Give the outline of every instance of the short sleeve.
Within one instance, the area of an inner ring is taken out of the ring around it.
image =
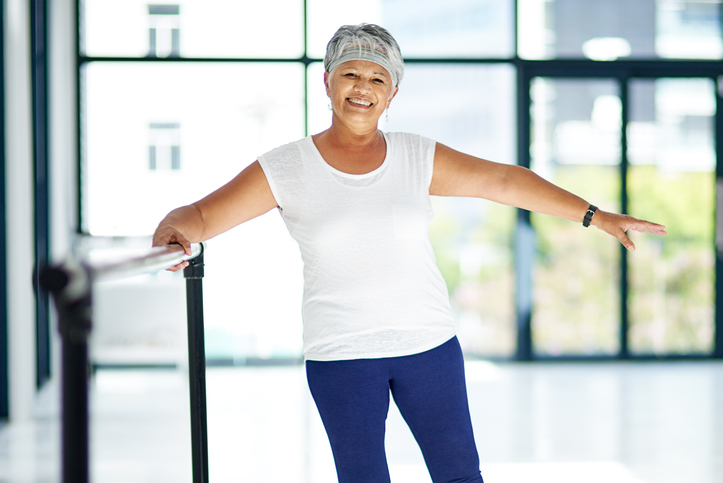
[[[259,164],[264,172],[270,188],[279,207],[283,211],[288,201],[289,197],[287,191],[293,189],[294,181],[299,179],[299,165],[301,158],[300,150],[298,145],[300,141],[287,144],[274,149],[258,157]]]

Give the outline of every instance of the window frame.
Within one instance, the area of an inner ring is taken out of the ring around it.
[[[723,104],[721,97],[723,78],[723,63],[718,60],[696,60],[660,59],[638,60],[627,59],[608,62],[576,59],[527,60],[518,56],[518,1],[514,0],[513,22],[514,56],[510,58],[453,58],[417,57],[405,59],[406,64],[475,64],[510,64],[516,71],[517,165],[530,168],[530,83],[535,77],[570,78],[612,78],[618,82],[622,104],[621,148],[622,156],[620,165],[621,187],[620,211],[626,212],[628,206],[627,183],[627,129],[629,113],[629,85],[632,79],[654,79],[662,77],[708,77],[717,84],[715,128],[717,200],[723,199]],[[643,355],[631,354],[628,348],[628,272],[627,251],[621,246],[619,291],[620,295],[620,352],[612,356],[561,356],[547,357],[536,354],[533,346],[531,324],[534,307],[532,300],[532,271],[534,251],[534,231],[528,210],[518,210],[514,238],[515,305],[517,333],[517,344],[513,359],[522,361],[543,360],[573,361],[633,359],[638,360],[719,359],[723,358],[723,311],[719,309],[723,304],[723,241],[720,249],[715,246],[710,248],[716,251],[715,272],[714,348],[711,354],[683,354]],[[77,225],[79,235],[85,237],[82,200],[84,163],[82,122],[82,79],[84,66],[91,62],[175,62],[294,63],[304,65],[305,133],[309,131],[308,84],[308,71],[310,64],[324,60],[308,57],[308,8],[306,0],[302,0],[303,4],[303,56],[296,58],[205,58],[171,57],[164,58],[92,57],[82,55],[80,41],[77,42],[78,154],[78,192]],[[79,39],[82,28],[82,0],[76,0],[77,35]],[[723,240],[723,232],[718,232],[723,225],[723,210],[716,210],[716,237]]]
[[[48,6],[45,0],[31,0],[30,5],[30,25],[32,60],[31,68],[32,88],[32,135],[33,151],[34,251],[35,267],[41,267],[50,260],[50,183],[49,160],[49,113],[48,106],[49,98],[48,25],[49,21]],[[36,290],[35,310],[36,348],[36,387],[40,388],[50,379],[52,360],[50,338],[50,295],[40,290]],[[36,268],[34,275],[34,287],[39,287],[39,272]]]
[[[0,153],[2,153],[2,166],[0,166],[0,225],[0,364],[0,420],[7,420],[9,416],[9,384],[8,310],[7,287],[8,283],[7,264],[7,234],[6,215],[7,211],[6,192],[6,156],[5,87],[5,25],[5,8],[0,8],[0,92],[3,92],[0,96]]]
[[[716,103],[715,131],[716,159],[717,199],[721,199],[723,184],[723,104],[720,93],[723,66],[719,60],[622,60],[611,62],[604,62],[584,60],[550,60],[540,61],[518,60],[520,83],[518,87],[522,107],[518,113],[519,131],[520,135],[518,155],[520,166],[530,167],[530,82],[537,77],[545,77],[561,79],[572,78],[612,78],[617,80],[622,105],[620,177],[621,181],[621,212],[628,212],[627,172],[629,166],[627,152],[627,128],[629,120],[629,84],[635,79],[682,78],[708,78],[718,85],[719,92]],[[518,327],[523,328],[518,338],[518,360],[598,360],[603,359],[667,360],[723,358],[723,313],[720,309],[723,305],[723,251],[712,246],[716,251],[715,275],[714,348],[710,354],[632,354],[629,349],[628,338],[629,325],[628,302],[628,251],[621,246],[619,287],[620,293],[619,333],[620,351],[614,356],[542,356],[535,353],[532,341],[531,324],[531,312],[526,309],[528,304],[518,304]],[[518,279],[518,292],[532,291],[532,280],[531,275]],[[534,232],[528,212],[521,211],[517,223]],[[716,213],[716,227],[723,226],[723,214],[719,209]],[[524,251],[535,250],[530,245]],[[523,289],[519,283],[527,284]]]

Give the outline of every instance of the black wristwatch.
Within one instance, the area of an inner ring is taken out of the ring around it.
[[[597,209],[597,207],[593,205],[590,205],[585,215],[582,223],[584,227],[589,227],[589,226],[594,215]]]

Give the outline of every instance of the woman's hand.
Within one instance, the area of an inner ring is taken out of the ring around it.
[[[603,211],[598,209],[592,219],[591,224],[611,235],[617,238],[627,250],[634,252],[635,246],[625,232],[632,230],[640,232],[647,232],[656,235],[666,235],[665,227],[662,225],[634,218],[628,215],[611,213]]]
[[[239,224],[261,215],[278,206],[266,177],[258,161],[255,161],[228,183],[197,202],[174,209],[159,224],[153,236],[152,246],[164,246],[177,243],[183,247],[187,255],[191,256],[191,243],[202,242],[228,230]],[[167,270],[176,271],[188,266],[190,262],[185,261]]]
[[[165,246],[173,244],[177,244],[182,246],[186,255],[191,255],[191,243],[185,236],[172,225],[168,224],[162,223],[156,230],[153,236],[152,243],[152,247],[161,246]],[[174,272],[185,268],[191,263],[188,261],[184,261],[166,270]]]

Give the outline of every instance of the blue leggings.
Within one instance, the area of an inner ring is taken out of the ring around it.
[[[479,459],[473,436],[466,391],[463,359],[458,340],[454,337],[437,348],[418,354],[400,357],[335,361],[306,361],[306,369],[309,386],[329,438],[340,483],[389,483],[390,479],[384,446],[385,424],[388,411],[390,389],[394,400],[420,447],[433,483],[482,483],[479,467]]]

